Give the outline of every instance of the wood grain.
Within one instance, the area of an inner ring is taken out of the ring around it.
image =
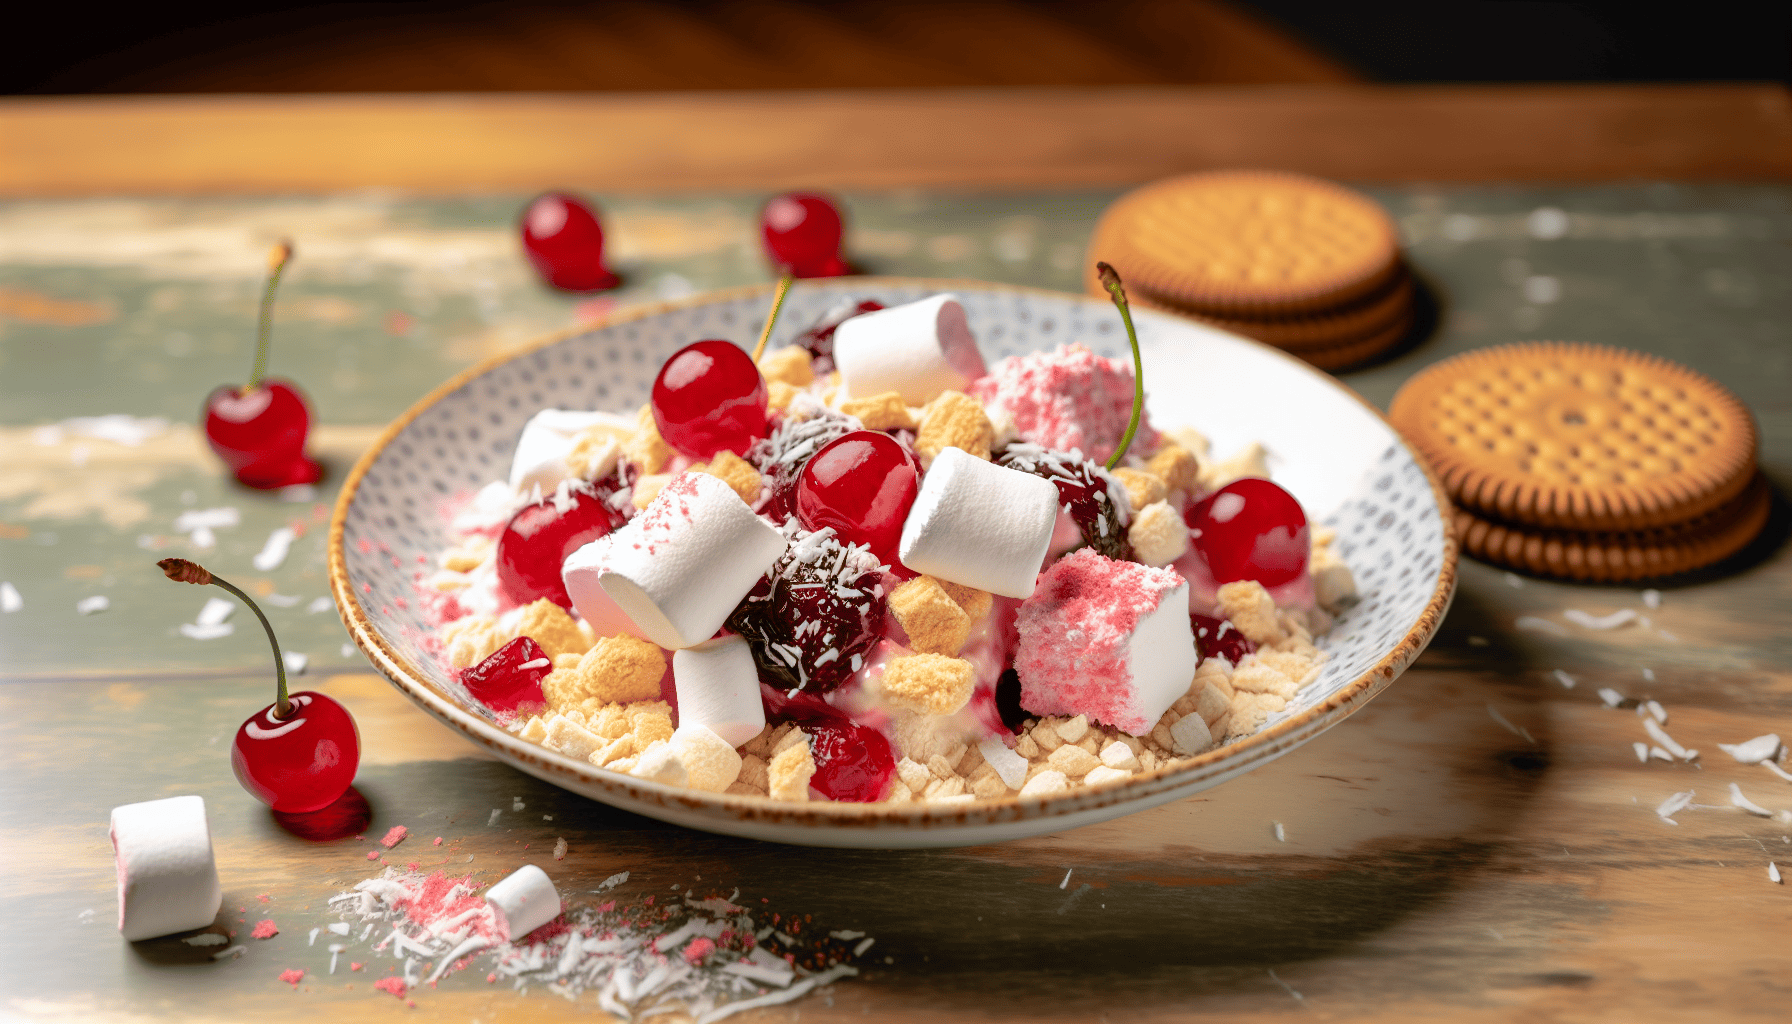
[[[1113,88],[606,96],[532,95],[30,98],[0,102],[0,195],[251,193],[384,187],[447,192],[567,184],[606,190],[760,189],[789,187],[1048,186],[1131,182],[1211,167],[1266,166],[1362,180],[1784,179],[1792,176],[1792,94],[1779,86],[1705,86]]]

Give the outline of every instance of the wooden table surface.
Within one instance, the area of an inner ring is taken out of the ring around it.
[[[620,303],[763,279],[751,227],[764,190],[828,175],[768,156],[749,174],[650,181],[611,165],[517,164],[499,181],[424,160],[304,153],[305,174],[266,150],[208,171],[151,146],[142,160],[100,160],[85,134],[103,120],[193,142],[218,114],[170,102],[0,105],[0,395],[0,572],[24,606],[0,617],[0,913],[0,1017],[28,1020],[384,1019],[397,1011],[450,1021],[602,1017],[593,1000],[485,983],[483,968],[408,993],[411,1009],[370,988],[396,961],[355,946],[366,972],[328,974],[326,899],[380,869],[367,853],[392,824],[412,833],[387,859],[472,872],[483,884],[539,858],[574,904],[625,869],[616,898],[739,892],[744,905],[875,938],[855,977],[745,1020],[1183,1020],[1215,1012],[1256,1019],[1628,1021],[1783,1019],[1792,895],[1768,879],[1770,861],[1792,872],[1792,785],[1716,747],[1792,728],[1792,564],[1784,499],[1761,542],[1718,570],[1662,584],[1656,609],[1636,589],[1547,583],[1464,561],[1456,603],[1431,649],[1367,709],[1285,758],[1203,795],[1111,823],[999,846],[923,853],[807,851],[683,831],[576,798],[478,755],[369,672],[330,611],[308,611],[324,588],[321,513],[350,462],[382,424],[459,366]],[[1785,92],[1761,89],[1724,100],[1734,121],[1702,158],[1663,136],[1596,154],[1507,152],[1501,173],[1435,175],[1483,182],[1424,185],[1389,159],[1317,167],[1356,176],[1395,216],[1438,311],[1426,336],[1389,360],[1344,379],[1381,407],[1416,369],[1466,348],[1541,336],[1625,345],[1687,361],[1737,391],[1760,418],[1763,466],[1781,495],[1792,482],[1792,190],[1785,182]],[[1121,182],[1204,162],[1186,149],[1102,172],[902,172],[846,181],[853,256],[879,273],[971,276],[1074,290],[1086,232]],[[365,750],[357,788],[370,805],[363,835],[315,841],[286,830],[235,785],[224,749],[240,719],[267,700],[266,651],[244,613],[233,636],[202,643],[177,634],[205,598],[162,581],[152,562],[190,553],[263,593],[299,599],[268,610],[287,647],[311,657],[304,683],[339,697],[359,719]],[[118,937],[106,816],[113,805],[183,793],[206,797],[226,898],[217,933],[275,919],[281,933],[222,961],[176,938],[129,945]],[[320,420],[314,444],[332,472],[311,500],[285,503],[228,484],[190,424],[207,389],[246,373],[264,245],[292,234],[300,254],[282,297],[272,368],[308,389]],[[585,182],[602,202],[625,289],[593,301],[544,292],[518,258],[509,225],[531,186]],[[1696,762],[1638,763],[1630,744],[1647,738],[1635,711],[1605,707],[1599,688],[1659,701]],[[165,418],[137,447],[42,427],[100,413]],[[203,552],[173,524],[181,511],[230,506],[242,517]],[[1260,164],[1297,150],[1280,121],[1210,158]],[[1609,90],[1598,102],[1646,122],[1652,108],[1713,101],[1695,88],[1671,102]],[[283,566],[263,572],[248,565],[272,528],[306,528]],[[302,116],[347,124],[381,101],[294,101]],[[1475,94],[1458,111],[1576,103],[1572,90],[1539,99]],[[1598,632],[1563,617],[1628,608],[1649,621]],[[1757,184],[1598,181],[1653,177],[1755,179]],[[1689,789],[1696,804],[1664,822],[1655,807]],[[1731,782],[1774,817],[1729,807]],[[479,109],[437,100],[444,125]],[[110,609],[79,616],[75,602],[102,593]],[[1448,90],[1411,99],[1448,107]]]

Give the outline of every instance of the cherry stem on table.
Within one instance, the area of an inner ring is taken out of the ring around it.
[[[1128,426],[1118,447],[1106,464],[1106,468],[1111,470],[1118,465],[1129,448],[1140,422],[1144,396],[1142,381],[1142,360],[1136,330],[1130,314],[1129,306],[1120,277],[1111,265],[1105,262],[1097,262],[1097,268],[1101,283],[1108,292],[1119,311],[1128,336],[1133,358],[1135,382],[1135,394]]]
[[[211,573],[197,563],[186,559],[168,558],[160,560],[157,564],[171,580],[198,585],[215,585],[233,594],[249,607],[261,623],[272,649],[277,678],[277,696],[274,712],[274,718],[284,719],[293,712],[289,697],[283,657],[271,625],[260,608],[249,595],[233,584]]]
[[[258,388],[265,374],[268,349],[270,341],[273,298],[285,267],[293,255],[293,248],[290,242],[282,240],[270,253],[269,262],[270,271],[260,307],[257,347],[252,373],[244,391],[251,392]]]
[[[786,272],[780,279],[770,312],[757,344],[752,354],[753,361],[756,365],[764,352],[782,305],[794,281],[794,274]]]

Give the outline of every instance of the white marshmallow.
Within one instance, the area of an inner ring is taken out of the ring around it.
[[[1033,593],[1038,570],[1050,544],[1058,512],[1058,490],[1044,478],[994,464],[949,446],[938,455],[923,478],[920,491],[905,521],[900,543],[900,559],[909,569],[1003,596],[1024,599]]]
[[[570,475],[565,459],[572,450],[576,434],[591,426],[606,425],[629,431],[636,429],[634,421],[611,413],[553,409],[544,409],[536,414],[525,424],[514,453],[509,482],[514,492],[526,494],[537,483],[544,494],[552,492],[559,483]]]
[[[967,324],[964,308],[954,295],[946,293],[908,304],[857,316],[843,322],[836,331],[834,357],[847,396],[862,397],[897,391],[909,405],[922,405],[946,390],[959,390],[988,371]]]
[[[687,773],[687,786],[706,792],[723,792],[738,779],[743,763],[742,758],[731,743],[704,725],[681,722],[669,743]]]
[[[203,797],[189,795],[120,806],[111,811],[110,834],[115,851],[119,905],[119,930],[128,941],[136,941],[212,925],[221,904],[222,894],[213,853]]]
[[[1131,692],[1126,702],[1136,709],[1139,721],[1154,723],[1179,699],[1187,693],[1197,665],[1192,628],[1188,612],[1188,583],[1184,583],[1161,596],[1155,609],[1141,617],[1128,640],[1128,658]],[[1199,715],[1184,716],[1195,719],[1205,726]],[[1210,739],[1202,743],[1200,750],[1211,744]]]
[[[612,614],[594,595],[598,589],[650,641],[673,651],[693,646],[713,637],[733,609],[784,551],[787,543],[780,531],[755,514],[729,485],[705,473],[683,473],[668,484],[642,513],[620,529],[574,553],[563,565],[563,579],[580,614],[593,623]]]
[[[533,864],[524,866],[491,887],[484,898],[493,912],[494,923],[499,934],[507,940],[518,939],[551,921],[561,913],[561,900],[549,876],[539,867]]]
[[[696,725],[705,727],[733,747],[747,743],[761,732],[765,724],[764,710],[756,665],[747,641],[739,636],[729,634],[673,653],[672,663],[680,726]]]

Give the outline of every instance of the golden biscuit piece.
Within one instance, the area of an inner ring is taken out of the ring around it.
[[[1193,494],[1198,485],[1199,464],[1196,456],[1186,448],[1174,442],[1167,441],[1149,458],[1146,469],[1163,481],[1167,491]]]
[[[624,445],[622,454],[644,474],[659,474],[675,454],[661,436],[650,405],[644,405],[637,414],[637,430]]]
[[[1121,467],[1111,471],[1124,487],[1128,495],[1131,509],[1140,510],[1153,503],[1162,501],[1167,497],[1168,488],[1165,481],[1153,472]]]
[[[923,575],[899,585],[890,595],[889,607],[908,636],[910,649],[920,653],[937,654],[955,658],[968,639],[972,623],[970,616],[933,577]]]
[[[584,654],[590,646],[570,613],[549,599],[543,597],[525,607],[516,625],[515,635],[532,637],[550,659],[566,654]]]
[[[629,635],[602,638],[585,656],[571,678],[557,681],[558,671],[543,681],[543,692],[551,708],[589,707],[592,701],[598,704],[629,704],[634,702],[658,700],[661,681],[667,665],[659,647]]]
[[[800,741],[791,743],[773,757],[769,763],[767,769],[769,795],[772,799],[801,802],[809,800],[808,785],[816,770],[816,766],[806,737],[802,737]]]
[[[799,346],[788,346],[766,353],[760,360],[758,366],[764,379],[768,382],[780,382],[799,388],[806,387],[814,382],[814,376],[811,353]]]
[[[758,499],[762,484],[761,475],[753,465],[732,452],[724,449],[705,465],[692,469],[715,477],[726,483],[750,506]]]
[[[975,684],[975,670],[971,663],[962,659],[936,654],[917,654],[891,659],[886,665],[882,679],[883,692],[887,701],[896,707],[928,715],[946,715],[955,713],[967,704]]]
[[[861,398],[848,398],[840,404],[840,411],[859,419],[867,430],[915,429],[918,424],[899,392],[892,391]]]
[[[925,408],[915,444],[916,450],[926,465],[946,447],[956,447],[980,459],[989,460],[994,437],[994,429],[980,402],[960,392],[948,390],[941,393]]]
[[[990,613],[993,603],[993,595],[988,592],[942,579],[935,580],[968,615],[973,624]]]

